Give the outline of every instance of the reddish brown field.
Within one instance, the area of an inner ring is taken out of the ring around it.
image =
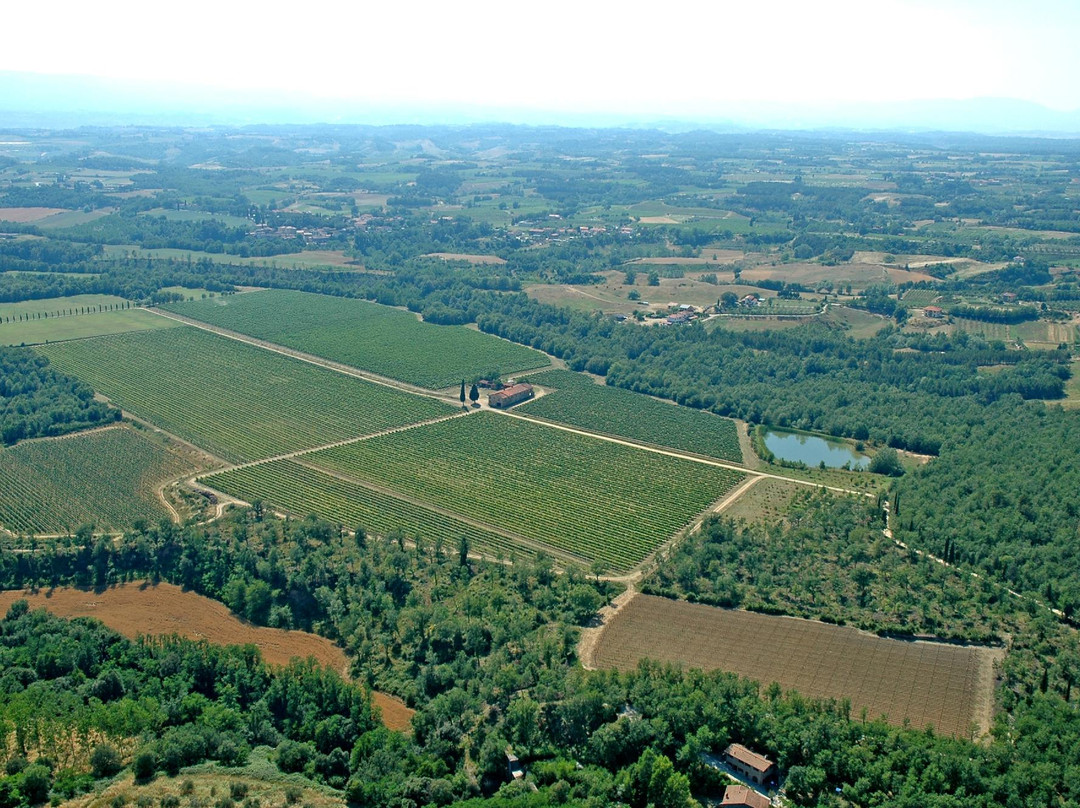
[[[293,658],[313,657],[321,664],[348,675],[348,660],[342,649],[325,638],[310,633],[255,626],[240,620],[221,603],[170,584],[133,583],[114,587],[99,592],[67,588],[40,590],[36,593],[21,591],[0,592],[0,609],[4,614],[14,601],[25,598],[32,608],[43,608],[61,617],[92,617],[131,639],[141,635],[177,635],[223,645],[252,644],[259,648],[264,660],[271,665],[286,665]],[[384,722],[390,729],[407,730],[413,711],[398,700],[386,694],[375,692],[372,700],[382,711]]]
[[[37,221],[59,213],[67,212],[67,209],[42,207],[0,207],[0,221],[20,223],[25,223]]]
[[[854,718],[865,708],[869,718],[884,716],[898,726],[907,718],[917,728],[932,724],[939,733],[969,738],[973,723],[985,730],[990,718],[993,650],[925,642],[912,642],[884,639],[853,629],[793,618],[762,615],[637,594],[611,621],[598,641],[591,663],[600,668],[632,669],[640,659],[647,658],[710,670],[721,669],[765,683],[775,682],[813,698],[850,699]]]

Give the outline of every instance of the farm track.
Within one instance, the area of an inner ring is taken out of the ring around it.
[[[729,494],[721,503],[700,514],[692,525],[681,530],[639,564],[621,580],[639,579],[643,569],[657,554],[698,528],[709,513],[718,512],[735,500],[757,480],[767,477],[813,488],[822,487],[838,493],[872,496],[866,493],[835,486],[825,486],[779,474],[751,469],[739,463],[718,460],[688,452],[664,448],[636,440],[618,437],[504,410],[491,410],[504,416],[532,422],[538,425],[647,452],[749,475],[748,479],[738,487],[736,494]],[[300,360],[322,368],[455,406],[461,403],[456,395],[423,388],[299,351],[160,309],[147,309],[158,315],[238,342]],[[452,510],[416,500],[399,492],[366,482],[348,474],[337,474],[317,465],[302,461],[303,466],[321,473],[328,473],[341,481],[362,486],[368,489],[467,523],[478,529],[488,530],[523,547],[550,552],[566,561],[580,562],[575,554],[553,548],[475,519],[466,518]],[[251,467],[282,460],[294,460],[319,451],[356,443],[375,437],[467,415],[474,411],[468,410],[402,427],[396,427],[376,433],[338,441],[239,464],[222,463],[212,471],[226,471]],[[223,503],[218,503],[217,516],[224,511]],[[188,483],[199,479],[187,476]]]
[[[148,311],[227,338],[307,362],[327,369],[403,391],[433,399],[459,407],[461,401],[455,396],[438,392],[367,372],[356,368],[215,326],[175,313],[153,308]],[[798,484],[816,488],[824,488],[833,492],[869,496],[873,494],[835,486],[830,486],[773,473],[758,471],[741,464],[713,459],[691,453],[663,448],[639,441],[607,435],[501,409],[488,408],[493,412],[509,417],[518,418],[576,434],[672,457],[759,476],[789,481]]]
[[[238,470],[266,464],[278,461],[295,459],[304,455],[348,445],[382,436],[405,431],[465,416],[468,412],[456,412],[451,414],[429,419],[416,423],[388,428],[377,432],[341,440],[318,446],[297,450],[287,453],[237,464],[232,464],[220,469],[212,469],[213,473]],[[309,465],[314,469],[315,465]]]
[[[595,650],[606,627],[615,616],[630,603],[637,594],[636,584],[644,577],[646,568],[657,556],[682,539],[699,530],[707,516],[724,512],[748,491],[752,487],[764,478],[760,476],[752,476],[727,494],[704,514],[699,517],[695,523],[658,549],[640,564],[629,574],[621,576],[602,576],[604,580],[626,584],[626,589],[609,604],[603,607],[598,614],[596,624],[582,630],[577,647],[577,656],[586,670],[595,670]]]
[[[491,532],[504,537],[518,545],[524,546],[537,552],[543,552],[566,561],[587,565],[587,560],[545,544],[540,543],[518,534],[486,523],[448,509],[407,495],[391,488],[375,484],[341,472],[298,459],[297,463],[311,470],[394,498],[470,525],[478,529]]]
[[[213,325],[181,315],[156,308],[148,308],[151,313],[239,342],[292,358],[330,370],[377,384],[456,406],[460,406],[460,399],[455,395],[443,393],[414,385],[310,354]]]

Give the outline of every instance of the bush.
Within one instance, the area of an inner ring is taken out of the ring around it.
[[[884,475],[897,477],[904,475],[904,469],[900,462],[898,454],[894,448],[886,447],[877,452],[870,462],[869,467],[870,472]]]
[[[119,754],[110,744],[99,744],[93,750],[90,757],[90,762],[92,774],[96,779],[100,778],[111,777],[118,773],[123,766],[122,760]]]
[[[22,780],[20,788],[25,802],[30,805],[34,805],[44,802],[48,797],[52,782],[51,772],[45,765],[35,764],[26,767],[22,773]]]
[[[150,750],[143,750],[136,755],[133,761],[132,767],[135,780],[139,782],[143,782],[153,778],[157,767],[157,761],[155,755]]]
[[[248,788],[247,784],[239,781],[232,781],[230,784],[230,797],[234,800],[241,801],[248,795]]]

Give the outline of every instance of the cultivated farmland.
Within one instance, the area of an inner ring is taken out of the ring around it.
[[[444,388],[494,370],[503,374],[547,366],[551,361],[540,352],[459,326],[441,326],[419,321],[413,313],[365,301],[299,292],[276,290],[167,305],[163,308],[204,322],[426,388]]]
[[[76,316],[67,316],[11,322],[0,324],[0,345],[34,345],[50,342],[110,335],[134,331],[166,329],[176,327],[179,323],[140,309],[127,309]]]
[[[528,376],[530,382],[544,386],[557,388],[557,392],[541,397],[517,407],[516,411],[598,432],[614,435],[736,462],[743,462],[734,421],[704,411],[662,402],[647,396],[623,389],[595,384],[590,377],[572,371],[554,370]]]
[[[865,709],[869,719],[885,715],[891,723],[900,724],[907,718],[916,728],[931,725],[940,733],[968,738],[973,724],[988,729],[993,681],[992,662],[996,652],[992,649],[883,639],[853,629],[793,618],[761,615],[637,594],[612,620],[598,640],[592,663],[601,668],[631,669],[643,658],[681,664],[689,668],[720,669],[758,680],[763,684],[774,682],[812,698],[850,699],[855,718]]]
[[[744,478],[737,472],[633,448],[484,411],[475,414],[306,455],[304,461],[405,494],[444,509],[504,529],[585,560],[597,560],[622,571],[638,563]]]
[[[52,589],[48,592],[0,591],[0,611],[5,613],[14,601],[25,599],[33,609],[43,608],[60,617],[89,617],[99,620],[110,628],[132,639],[145,635],[178,636],[223,645],[255,645],[269,665],[285,666],[294,658],[311,658],[343,675],[348,675],[348,660],[342,649],[326,638],[303,631],[255,626],[241,620],[219,602],[168,583],[149,584],[144,582],[112,587],[101,592],[67,588]],[[384,723],[393,730],[408,730],[413,712],[398,699],[375,691],[372,700],[383,712]]]
[[[308,363],[188,327],[47,345],[38,349],[60,369],[81,379],[125,409],[227,460],[240,462],[304,449],[445,415],[454,409],[447,405],[314,366]]]
[[[119,426],[66,437],[29,441],[0,451],[0,525],[13,532],[56,533],[71,531],[84,524],[93,523],[100,530],[128,529],[137,519],[155,520],[170,516],[156,496],[157,487],[167,480],[196,470],[190,462],[158,443],[127,427]]]
[[[234,469],[202,478],[207,485],[249,502],[258,499],[300,517],[314,514],[352,529],[362,527],[367,531],[384,535],[399,531],[410,538],[419,536],[431,545],[441,541],[447,552],[456,552],[463,536],[473,549],[508,555],[515,545],[508,538],[386,493],[315,470],[295,461],[283,460]]]

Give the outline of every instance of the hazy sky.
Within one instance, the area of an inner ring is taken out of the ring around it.
[[[313,0],[287,4],[200,0],[171,3],[117,0],[46,3],[5,3],[0,70],[104,76],[151,82],[165,80],[237,90],[280,90],[387,104],[455,103],[590,112],[631,111],[645,115],[718,115],[732,102],[805,102],[814,104],[1010,96],[1065,110],[1080,108],[1080,0],[782,0],[636,3],[554,0],[532,3],[485,0],[383,2]]]

